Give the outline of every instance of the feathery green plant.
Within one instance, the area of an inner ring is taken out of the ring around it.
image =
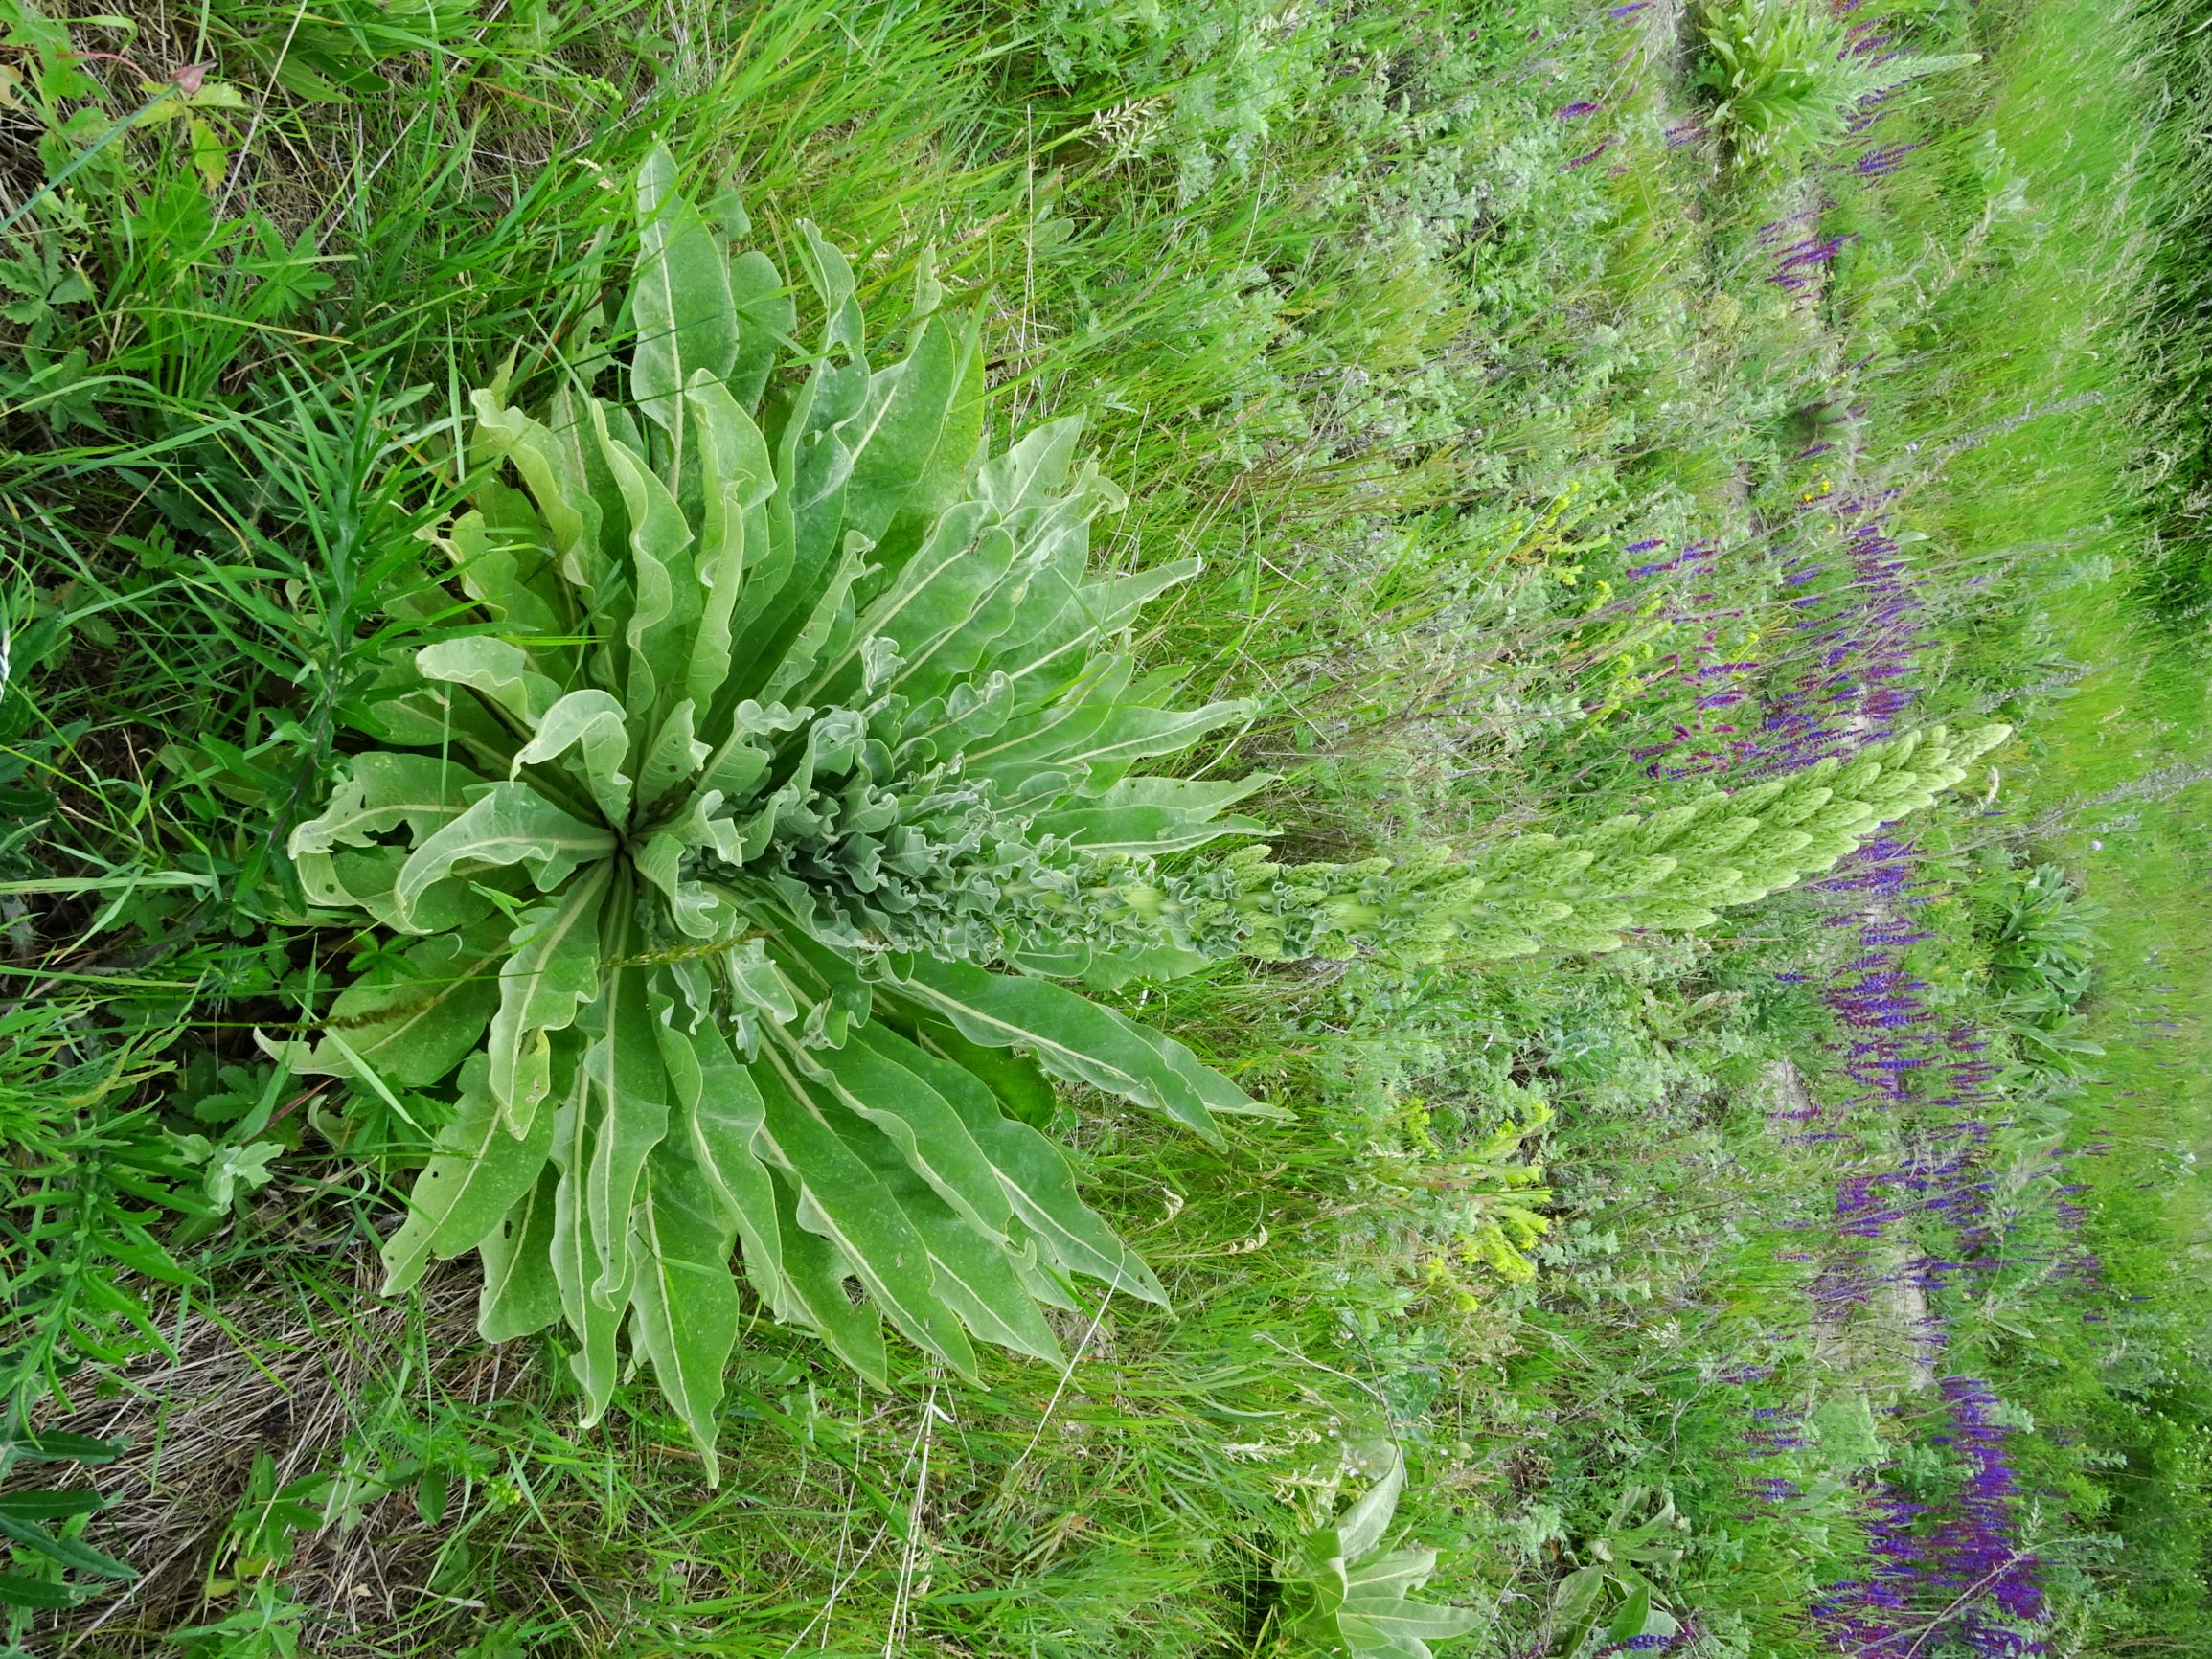
[[[1262,781],[1198,782],[1139,772],[1243,715],[1240,702],[1180,710],[1110,642],[1147,600],[1195,573],[1195,560],[1103,580],[1087,577],[1089,521],[1120,496],[1076,451],[1078,422],[1053,420],[993,456],[984,443],[979,315],[951,315],[924,266],[899,360],[876,368],[844,256],[801,225],[821,319],[816,349],[779,369],[799,324],[782,275],[759,250],[729,257],[743,216],[724,198],[713,222],[680,195],[664,150],[639,171],[636,284],[604,340],[587,327],[542,415],[509,406],[504,383],[474,394],[473,504],[438,537],[485,625],[393,654],[346,716],[377,744],[348,761],[329,807],[289,840],[313,922],[400,935],[285,1059],[393,1099],[458,1074],[458,1102],[384,1256],[395,1293],[436,1257],[481,1253],[483,1334],[496,1341],[566,1321],[591,1421],[612,1396],[623,1327],[714,1468],[714,1417],[741,1313],[733,1252],[759,1300],[878,1381],[888,1375],[880,1321],[965,1375],[977,1338],[1059,1360],[1040,1303],[1071,1307],[1070,1274],[1159,1302],[1157,1279],[1077,1195],[1068,1162],[1044,1135],[1054,1077],[1097,1087],[1210,1135],[1218,1114],[1269,1112],[1179,1044],[1055,981],[1166,977],[1237,952],[1270,958],[1375,952],[1410,962],[1612,946],[1620,927],[1687,925],[1840,857],[1859,830],[1923,803],[1974,748],[1935,731],[1853,763],[1562,840],[1531,836],[1463,865],[1443,854],[1286,871],[1254,846],[1212,866],[1169,873],[1161,860],[1260,827],[1225,811]],[[628,339],[627,404],[594,395]]]
[[[1978,53],[1879,58],[1856,52],[1845,21],[1823,7],[1782,0],[1719,0],[1701,7],[1699,25],[1708,53],[1694,80],[1714,97],[1713,114],[1738,157],[1758,164],[1783,163],[1838,142],[1862,101],[1920,78],[1978,62]]]

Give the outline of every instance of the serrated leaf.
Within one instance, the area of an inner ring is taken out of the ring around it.
[[[536,1183],[553,1146],[551,1113],[537,1113],[533,1133],[519,1140],[508,1132],[487,1080],[488,1061],[478,1054],[463,1067],[460,1097],[453,1119],[438,1136],[429,1161],[415,1181],[406,1219],[381,1248],[386,1273],[384,1295],[399,1295],[411,1288],[432,1258],[452,1258],[479,1245]]]

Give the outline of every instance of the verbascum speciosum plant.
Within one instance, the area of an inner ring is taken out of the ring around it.
[[[846,259],[802,224],[806,275],[819,307],[807,349],[783,275],[681,197],[664,151],[636,179],[640,245],[619,354],[601,347],[534,413],[508,405],[503,383],[473,394],[473,505],[441,537],[476,623],[390,662],[327,808],[289,842],[314,921],[387,935],[383,964],[342,992],[287,1063],[384,1093],[442,1088],[454,1106],[383,1256],[397,1294],[434,1258],[480,1254],[482,1333],[496,1342],[564,1322],[588,1423],[604,1412],[628,1351],[646,1362],[715,1472],[714,1422],[746,1284],[773,1317],[810,1329],[867,1378],[888,1377],[883,1322],[936,1360],[972,1374],[975,1339],[1058,1361],[1041,1304],[1072,1308],[1071,1275],[1160,1302],[1155,1276],[1078,1196],[1071,1165],[1046,1136],[1053,1078],[1089,1085],[1212,1135],[1217,1114],[1270,1112],[1176,1042],[1074,989],[1183,970],[1221,955],[1587,945],[1622,911],[1521,892],[1585,891],[1602,867],[1673,898],[1662,925],[1693,918],[1691,894],[1650,875],[1684,827],[1666,815],[1592,850],[1469,876],[1440,865],[1280,872],[1256,852],[1168,875],[1211,842],[1259,830],[1228,809],[1254,786],[1143,772],[1246,714],[1237,702],[1183,710],[1114,643],[1146,602],[1196,572],[1190,560],[1108,579],[1088,573],[1089,523],[1121,497],[1077,452],[1078,424],[1055,420],[988,454],[978,316],[948,313],[925,270],[895,361],[867,339]],[[1761,864],[1716,903],[1778,880]],[[1823,856],[1843,844],[1842,819],[1821,825]]]

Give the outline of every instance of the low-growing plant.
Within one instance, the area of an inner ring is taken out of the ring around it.
[[[75,1606],[98,1591],[98,1580],[125,1581],[138,1577],[131,1565],[85,1543],[80,1535],[83,1520],[103,1511],[106,1500],[91,1489],[29,1489],[0,1494],[0,1538],[6,1538],[12,1567],[23,1570],[0,1570],[0,1608],[8,1609],[9,1636],[20,1639],[30,1609],[53,1610]],[[31,1434],[15,1421],[12,1413],[0,1430],[0,1475],[8,1475],[19,1463],[60,1464],[94,1466],[111,1463],[125,1447],[120,1443],[66,1433]],[[11,1641],[7,1654],[23,1651]]]
[[[1977,914],[1988,942],[1990,985],[1997,996],[1997,1007],[2027,1065],[2063,1074],[2079,1071],[2083,1057],[2102,1056],[2103,1048],[2083,1036],[2084,1022],[2076,1011],[2091,986],[2094,963],[2094,925],[2101,908],[2079,898],[2062,868],[2044,863],[2024,874],[2004,863],[1983,881]]]
[[[1941,727],[1741,793],[1483,852],[1287,869],[1255,845],[1209,866],[1182,856],[1260,826],[1227,810],[1260,785],[1143,773],[1244,715],[1242,702],[1174,708],[1173,675],[1144,673],[1113,642],[1148,600],[1195,573],[1195,560],[1092,578],[1087,527],[1120,494],[1076,453],[1078,422],[1053,420],[993,456],[984,443],[980,314],[953,314],[924,262],[899,360],[876,368],[845,257],[802,224],[807,274],[821,307],[815,348],[783,366],[799,321],[781,272],[757,249],[730,258],[742,210],[696,211],[660,150],[639,171],[636,282],[620,314],[586,322],[540,415],[510,405],[504,380],[473,394],[473,507],[439,529],[470,625],[416,587],[394,603],[441,638],[391,652],[340,716],[376,744],[346,761],[328,808],[289,837],[312,925],[394,935],[285,1060],[390,1103],[458,1073],[458,1102],[384,1255],[394,1294],[437,1258],[477,1249],[485,1263],[480,1329],[497,1341],[565,1322],[591,1421],[612,1398],[623,1329],[706,1455],[741,1314],[733,1253],[759,1301],[878,1382],[889,1375],[881,1322],[960,1374],[974,1373],[973,1338],[1058,1361],[1042,1305],[1075,1307],[1070,1275],[1160,1302],[1159,1281],[1078,1196],[1069,1162],[1048,1138],[1053,1078],[1100,1089],[1210,1136],[1218,1114],[1271,1112],[1176,1041],[1072,989],[1172,976],[1240,952],[1267,959],[1376,954],[1406,962],[1613,946],[1624,927],[1683,927],[1834,862],[1875,825],[1923,805],[2002,730],[1954,738]],[[594,392],[624,373],[627,403]]]
[[[1473,1611],[1413,1600],[1434,1573],[1437,1552],[1419,1548],[1383,1551],[1381,1545],[1406,1479],[1402,1456],[1392,1446],[1380,1478],[1337,1519],[1309,1534],[1298,1553],[1278,1568],[1287,1610],[1285,1630],[1299,1651],[1353,1655],[1357,1659],[1428,1659],[1428,1643],[1469,1635],[1480,1621]]]
[[[1838,143],[1863,102],[1918,79],[1978,62],[1978,53],[1922,57],[1873,52],[1853,39],[1844,18],[1822,6],[1790,0],[1718,0],[1701,8],[1698,24],[1708,55],[1697,73],[1695,83],[1711,94],[1713,117],[1738,157],[1758,164],[1784,163]]]

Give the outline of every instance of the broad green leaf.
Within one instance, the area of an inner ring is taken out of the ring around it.
[[[994,1241],[1002,1238],[1010,1208],[992,1166],[968,1130],[959,1113],[916,1070],[901,1065],[888,1052],[867,1041],[865,1026],[855,1041],[815,1057],[784,1034],[778,1034],[789,1062],[889,1142],[905,1164],[967,1221]]]
[[[730,671],[733,625],[740,594],[750,574],[748,562],[765,553],[767,525],[764,505],[775,487],[771,458],[762,434],[726,387],[700,373],[686,391],[686,398],[694,419],[701,472],[702,526],[696,569],[706,591],[683,689],[697,709],[711,713]]]
[[[1001,523],[1015,549],[1007,575],[963,617],[934,636],[903,647],[904,661],[886,685],[913,698],[933,696],[967,682],[982,663],[999,652],[1002,641],[1024,625],[1033,585],[1041,580],[1049,585],[1062,565],[1080,566],[1087,559],[1089,521],[1103,499],[1094,480],[1087,481],[1082,494],[1045,505],[1025,508]]]
[[[880,540],[895,517],[904,514],[930,520],[953,504],[964,467],[978,446],[984,404],[983,353],[980,348],[980,310],[956,325],[941,314],[929,317],[919,330],[910,356],[872,377],[868,398],[845,437],[856,456],[847,489],[847,523],[873,540]]]
[[[612,416],[580,384],[572,381],[556,392],[549,407],[549,422],[562,449],[562,467],[580,479],[597,509],[598,538],[594,553],[596,568],[586,580],[578,582],[593,618],[618,617],[627,603],[629,589],[621,555],[630,533],[628,511],[621,490],[605,460],[600,435],[603,425],[611,431],[628,430],[635,435],[635,424],[623,410]],[[631,445],[632,453],[644,453],[643,438]],[[619,659],[620,646],[609,654]]]
[[[416,664],[424,678],[466,686],[475,691],[527,730],[533,730],[560,694],[559,685],[534,668],[522,648],[491,636],[481,635],[437,642],[417,651]]]
[[[740,255],[729,266],[729,283],[741,324],[738,355],[727,381],[732,398],[747,414],[757,410],[780,345],[792,341],[797,326],[796,307],[784,278],[764,253],[755,250]]]
[[[371,702],[355,722],[378,741],[399,746],[435,750],[441,761],[465,761],[477,770],[496,776],[504,773],[512,756],[512,729],[478,698],[444,683],[422,684],[409,664],[409,674],[419,682],[414,690]]]
[[[1078,1195],[1074,1173],[1061,1148],[1028,1125],[1000,1115],[999,1102],[964,1065],[914,1046],[878,1023],[862,1029],[858,1039],[925,1078],[953,1105],[992,1166],[1017,1218],[1031,1231],[1040,1248],[1064,1271],[1083,1274],[1152,1303],[1166,1306],[1168,1296],[1151,1270]]]
[[[559,1170],[548,1168],[501,1223],[477,1245],[484,1280],[479,1298],[478,1332],[485,1341],[497,1343],[535,1333],[561,1316],[560,1287],[554,1270],[554,1218]]]
[[[1608,1642],[1625,1644],[1646,1633],[1645,1626],[1651,1613],[1651,1592],[1648,1584],[1638,1583],[1630,1588],[1628,1594],[1609,1624],[1607,1634]]]
[[[1028,1048],[1049,1073],[1105,1090],[1168,1116],[1212,1139],[1220,1136],[1211,1115],[1217,1111],[1266,1115],[1271,1111],[1204,1066],[1184,1046],[1050,982],[912,956],[895,956],[887,964],[902,990],[934,1014],[950,1021],[968,1039],[987,1046]]]
[[[294,828],[286,847],[295,859],[308,852],[330,852],[340,847],[366,847],[377,836],[403,826],[417,838],[428,835],[465,812],[473,792],[485,787],[485,779],[445,757],[371,751],[352,758],[347,775],[323,813]]]
[[[402,928],[393,899],[397,879],[409,855],[407,849],[388,844],[362,849],[343,849],[334,853],[302,852],[294,863],[311,905],[335,909],[359,907],[387,928],[437,936],[470,929],[493,916],[492,892],[513,892],[517,884],[508,872],[488,873],[466,881],[448,878],[435,884],[417,898],[410,928]]]
[[[548,529],[551,545],[569,582],[588,591],[595,587],[605,563],[601,547],[601,510],[580,466],[572,444],[564,444],[544,424],[502,404],[494,393],[479,390],[470,397],[476,416],[475,442],[484,447],[486,462],[501,457],[512,463],[526,484]]]
[[[630,812],[633,782],[623,770],[629,745],[628,726],[623,705],[608,692],[593,688],[565,693],[547,710],[530,741],[516,752],[512,770],[517,777],[524,766],[554,763],[573,748],[580,750],[581,775],[607,825],[627,825]]]
[[[566,631],[566,624],[517,552],[517,546],[530,551],[534,542],[513,529],[493,527],[483,511],[470,511],[455,519],[444,542],[467,591],[488,608],[511,633],[548,637]],[[545,538],[549,533],[533,516],[532,538]]]
[[[393,890],[393,906],[400,926],[411,926],[422,896],[450,875],[517,864],[527,867],[539,891],[551,891],[580,864],[603,857],[614,850],[616,837],[604,827],[588,824],[554,807],[524,783],[492,784],[466,811],[422,843],[401,869]]]
[[[764,1108],[755,1083],[719,1031],[708,1024],[687,1033],[671,1024],[662,1026],[660,1038],[678,1110],[676,1133],[688,1143],[692,1157],[735,1229],[746,1275],[759,1297],[781,1318],[794,1311],[785,1281],[772,1177],[753,1148],[764,1120]]]
[[[847,1365],[878,1387],[888,1387],[888,1361],[877,1307],[853,1302],[845,1286],[853,1271],[830,1240],[799,1224],[797,1183],[784,1179],[774,1181],[781,1242],[779,1256],[793,1298],[805,1320]]]
[[[577,1081],[553,1114],[554,1139],[551,1156],[558,1170],[550,1255],[563,1314],[578,1346],[568,1363],[586,1398],[582,1426],[589,1428],[604,1415],[619,1376],[618,1334],[628,1306],[629,1284],[622,1283],[610,1306],[594,1293],[607,1252],[594,1233],[586,1190],[596,1136],[591,1124],[599,1095],[588,1086],[583,1066],[578,1067]],[[627,1236],[628,1225],[627,1214],[622,1222]]]
[[[634,594],[623,634],[629,649],[624,703],[631,719],[648,726],[672,702],[688,673],[692,632],[700,614],[702,594],[688,550],[696,537],[673,493],[634,449],[612,435],[604,404],[591,406],[602,455],[625,501],[631,527],[628,547]]]
[[[50,1520],[95,1513],[104,1507],[105,1500],[96,1491],[82,1489],[68,1491],[20,1491],[0,1495],[0,1517],[20,1521]]]
[[[1014,785],[1030,773],[1050,767],[1102,785],[1111,782],[1136,761],[1178,753],[1221,725],[1248,716],[1254,705],[1244,700],[1225,700],[1192,710],[1157,709],[1104,699],[1086,702],[1082,713],[1062,719],[1011,725],[1005,735],[971,758],[970,772]]]
[[[600,1005],[605,1029],[587,1048],[583,1066],[598,1110],[587,1186],[590,1227],[602,1265],[592,1292],[603,1307],[618,1307],[631,1279],[628,1217],[647,1156],[668,1130],[670,1082],[657,1039],[659,1013],[650,995],[656,968],[641,963],[608,967]],[[626,941],[619,954],[627,955],[642,942],[635,923],[620,918],[606,938]],[[616,890],[613,908],[634,902],[631,891]]]
[[[431,1259],[454,1257],[480,1244],[536,1182],[553,1145],[551,1113],[539,1113],[536,1132],[520,1140],[507,1132],[487,1080],[488,1062],[479,1054],[463,1067],[460,1097],[452,1122],[440,1133],[431,1157],[414,1184],[406,1220],[381,1248],[386,1276],[384,1295],[399,1295],[412,1287]]]
[[[848,1141],[869,1165],[880,1185],[923,1241],[930,1259],[932,1293],[949,1308],[973,1336],[1052,1363],[1063,1363],[1064,1356],[1001,1241],[981,1235],[922,1181],[878,1136]]]
[[[696,208],[675,192],[675,164],[665,148],[656,146],[640,168],[635,186],[640,243],[630,311],[636,333],[630,371],[631,397],[642,413],[667,434],[680,457],[683,432],[681,392],[700,370],[718,379],[731,372],[739,352],[739,326],[731,290],[729,262],[722,241]],[[670,478],[680,476],[680,461],[672,464]]]
[[[649,1158],[632,1218],[638,1258],[632,1293],[634,1339],[651,1363],[662,1393],[684,1422],[702,1455],[709,1486],[718,1485],[716,1412],[723,1393],[725,1369],[737,1336],[740,1306],[729,1260],[736,1231],[686,1144],[672,1138],[656,1145]]]
[[[695,776],[711,753],[710,747],[695,737],[695,705],[688,697],[674,705],[649,744],[640,767],[639,801],[640,808],[650,809],[677,785]]]
[[[1371,1556],[1349,1568],[1346,1577],[1347,1588],[1370,1595],[1407,1594],[1420,1589],[1433,1574],[1437,1554],[1435,1550],[1414,1549]]]
[[[1146,602],[1198,573],[1199,563],[1195,558],[1176,561],[1125,577],[1078,586],[1060,607],[1049,610],[1040,595],[1032,609],[1051,619],[1027,635],[1018,625],[996,643],[998,648],[984,666],[1007,675],[1016,707],[1036,706],[1076,678],[1094,645],[1129,626]]]
[[[812,1100],[809,1086],[770,1044],[752,1070],[765,1111],[759,1141],[799,1189],[797,1216],[802,1227],[826,1239],[865,1286],[877,1307],[910,1340],[967,1376],[974,1376],[974,1357],[956,1318],[934,1293],[926,1248],[902,1213],[863,1163],[823,1119],[821,1102]]]
[[[855,641],[822,667],[805,693],[814,699],[826,688],[847,689],[857,685],[860,640],[880,637],[899,647],[902,656],[964,623],[1003,578],[1015,551],[1012,537],[992,522],[986,504],[965,501],[939,518],[922,547],[905,562],[889,589],[870,603],[855,630]]]
[[[1042,501],[1060,485],[1077,451],[1083,425],[1083,417],[1077,416],[1047,421],[1032,429],[1001,454],[982,464],[976,481],[976,494],[1006,515],[1026,505]]]
[[[1262,775],[1226,783],[1151,777],[1125,778],[1114,784],[1094,802],[1083,802],[1042,813],[1031,822],[1034,832],[1062,837],[1099,852],[1160,856],[1190,850],[1226,835],[1254,835],[1266,832],[1255,819],[1218,816],[1223,809],[1273,780]]]
[[[1395,1595],[1370,1596],[1356,1592],[1348,1596],[1337,1616],[1339,1626],[1349,1636],[1367,1632],[1394,1643],[1425,1642],[1460,1637],[1476,1628],[1481,1619],[1473,1610],[1408,1601]]]
[[[855,533],[848,535],[841,554],[804,625],[786,648],[782,661],[762,691],[769,699],[781,699],[809,676],[823,655],[838,653],[856,632],[852,588],[863,573],[869,543]]]
[[[1049,1078],[1032,1058],[1007,1048],[992,1048],[971,1042],[950,1027],[940,1024],[930,1026],[922,1045],[929,1057],[946,1061],[969,1081],[960,1086],[967,1096],[940,1080],[938,1085],[973,1126],[979,1116],[997,1116],[989,1109],[992,1095],[1004,1112],[1040,1131],[1051,1127],[1061,1113],[1061,1104]],[[899,1042],[902,1053],[913,1046],[902,1039],[891,1039]],[[989,1091],[989,1096],[974,1093],[973,1083]]]
[[[66,1609],[76,1606],[84,1597],[85,1591],[11,1572],[0,1572],[0,1605],[45,1609]]]
[[[600,989],[600,942],[602,912],[612,875],[611,866],[603,862],[581,874],[553,902],[526,910],[509,941],[513,951],[498,971],[498,1010],[490,1018],[488,1081],[510,1133],[522,1134],[530,1127],[550,1089],[550,1033],[568,1029]]]
[[[480,1043],[500,993],[491,972],[500,959],[500,950],[451,932],[425,937],[403,952],[404,973],[381,965],[337,996],[323,1023],[343,1032],[347,1047],[392,1083],[419,1088],[440,1081]],[[325,1038],[307,1057],[294,1059],[290,1069],[302,1075],[353,1077],[356,1068]]]
[[[20,1548],[29,1549],[61,1564],[62,1568],[120,1579],[136,1579],[137,1571],[126,1563],[97,1550],[76,1538],[60,1535],[0,1508],[0,1535],[12,1540]],[[23,1494],[31,1497],[49,1494]]]
[[[1402,1456],[1394,1447],[1389,1452],[1388,1465],[1379,1481],[1356,1502],[1336,1523],[1341,1553],[1347,1561],[1356,1561],[1377,1550],[1395,1512],[1405,1481]]]

